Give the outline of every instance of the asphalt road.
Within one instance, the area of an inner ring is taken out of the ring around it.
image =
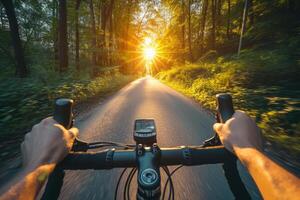
[[[80,129],[80,138],[89,141],[109,141],[133,143],[133,123],[136,118],[154,118],[157,126],[158,142],[159,146],[164,147],[183,145],[199,145],[206,139],[213,135],[213,131],[212,126],[214,122],[213,116],[203,109],[199,105],[170,88],[152,78],[148,77],[134,81],[122,89],[113,96],[97,106],[91,111],[79,116],[75,125]],[[233,196],[224,177],[221,165],[204,165],[206,166],[188,167],[181,168],[173,177],[175,189],[175,199],[233,199]],[[113,169],[115,170],[93,171],[95,170],[81,171],[67,171],[63,188],[60,197],[62,199],[113,199],[115,188],[121,169]],[[253,199],[260,199],[260,195],[255,185],[244,168],[240,164],[239,171]],[[136,186],[136,181],[131,188],[131,197],[135,200]],[[118,199],[122,199],[122,194],[120,190]],[[121,189],[124,184],[122,182]]]

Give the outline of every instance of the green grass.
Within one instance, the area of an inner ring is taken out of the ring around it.
[[[71,98],[77,103],[85,101],[91,97],[105,95],[118,89],[125,84],[133,80],[134,76],[123,75],[116,70],[108,71],[96,78],[91,79],[87,71],[83,71],[79,73],[75,71],[60,75],[51,69],[44,68],[40,66],[31,67],[31,76],[25,79],[14,78],[11,70],[1,71],[0,84],[0,127],[1,131],[0,136],[3,137],[11,136],[24,133],[30,129],[32,125],[38,122],[42,119],[52,114],[53,110],[53,104],[55,99],[60,97]]]
[[[293,57],[294,54],[284,49],[275,49],[273,50],[245,50],[239,59],[233,56],[219,57],[214,60],[200,60],[193,64],[188,64],[176,66],[168,70],[159,73],[155,76],[166,84],[201,103],[205,107],[211,110],[215,111],[215,94],[223,92],[227,92],[232,94],[234,101],[235,108],[244,110],[256,120],[265,138],[276,146],[286,151],[293,156],[300,156],[300,93],[299,89],[300,81],[299,77],[300,73],[300,68],[299,61]]]

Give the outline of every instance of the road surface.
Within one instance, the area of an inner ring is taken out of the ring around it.
[[[113,96],[92,110],[78,117],[76,125],[80,130],[80,138],[89,141],[113,141],[118,142],[133,143],[133,123],[136,118],[154,118],[156,122],[158,135],[158,145],[166,147],[184,145],[199,145],[206,139],[213,135],[213,131],[212,126],[214,122],[213,116],[203,109],[196,103],[156,80],[149,77],[136,80],[122,89]],[[175,192],[175,199],[233,199],[233,196],[224,177],[221,165],[205,165],[207,166],[187,167],[181,168],[173,177]],[[67,171],[63,188],[59,199],[104,199],[109,200],[114,198],[114,191],[121,169],[113,169],[115,170],[95,171],[91,170],[85,171]],[[253,199],[260,199],[260,195],[256,187],[246,171],[241,165],[239,170],[245,183]],[[131,197],[135,200],[136,186],[136,181],[131,188]],[[122,199],[122,194],[119,190],[118,199]],[[121,188],[125,185],[123,182]]]

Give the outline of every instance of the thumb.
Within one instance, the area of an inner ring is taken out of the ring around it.
[[[223,127],[223,124],[221,123],[216,123],[213,125],[213,129],[216,130],[214,131],[218,133],[218,135],[222,134],[221,131]]]
[[[73,127],[72,128],[68,130],[72,138],[73,138],[77,137],[79,130],[77,128]]]

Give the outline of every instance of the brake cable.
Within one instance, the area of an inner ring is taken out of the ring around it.
[[[165,195],[168,182],[170,182],[173,174],[178,170],[184,166],[182,165],[179,166],[173,170],[170,174],[170,176],[168,176],[168,178],[165,184],[163,192],[163,196],[162,199],[164,199]]]
[[[170,172],[168,168],[169,167],[164,166],[163,168],[168,177],[169,178],[170,178],[170,184],[169,191],[169,195],[168,199],[170,200],[171,198],[174,199],[174,188],[172,178],[171,179],[170,176]],[[166,191],[165,188],[167,188],[167,184],[166,186],[165,184],[164,191]]]
[[[137,170],[137,168],[133,168],[130,173],[126,181],[125,187],[124,190],[124,196],[126,192],[127,198],[127,200],[130,200],[130,186],[134,176]]]
[[[119,177],[115,190],[115,193],[114,200],[117,200],[117,195],[120,183],[122,178],[124,174],[128,168],[124,168],[124,169]]]

